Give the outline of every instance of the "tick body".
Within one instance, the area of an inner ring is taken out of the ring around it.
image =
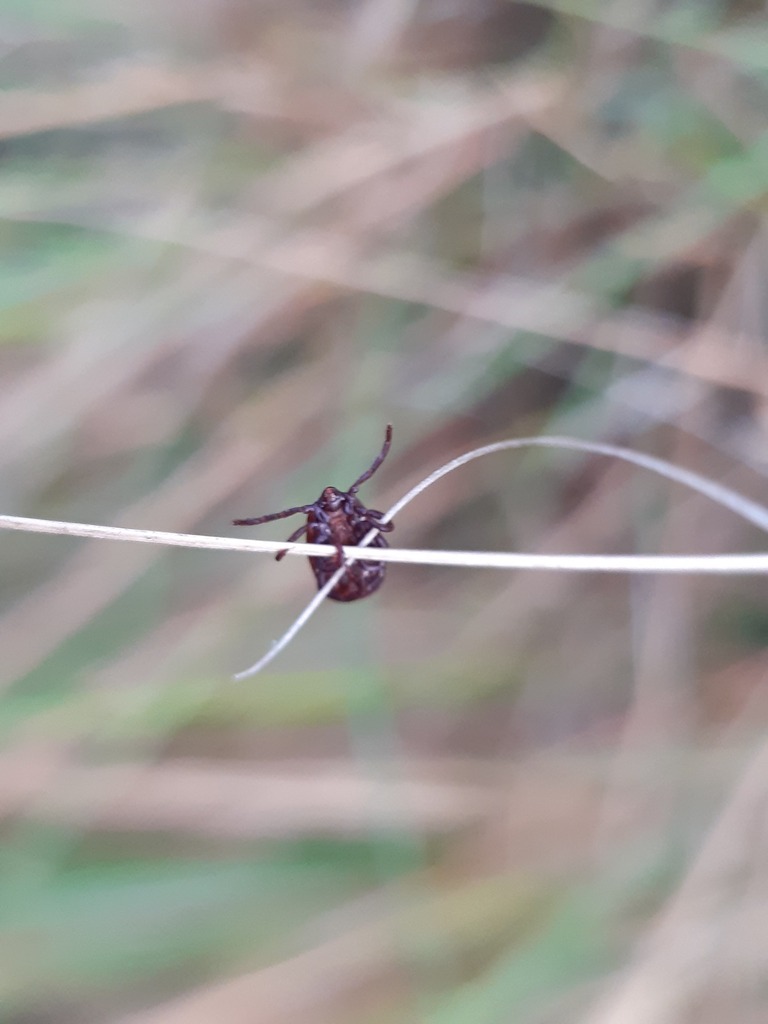
[[[394,524],[380,522],[384,513],[366,507],[356,496],[358,490],[375,472],[383,462],[391,446],[392,426],[387,425],[383,447],[371,466],[345,492],[331,486],[325,487],[317,500],[313,503],[254,518],[233,520],[234,525],[257,525],[298,514],[306,515],[306,522],[286,539],[292,543],[305,534],[309,543],[332,544],[337,548],[336,554],[329,556],[310,556],[309,560],[319,590],[343,563],[343,546],[356,546],[373,527],[380,530],[371,543],[370,547],[389,547],[383,533],[392,531]],[[350,602],[373,594],[381,585],[385,577],[386,565],[382,562],[360,560],[351,563],[328,596],[335,601]],[[279,561],[286,552],[280,551],[275,558]]]

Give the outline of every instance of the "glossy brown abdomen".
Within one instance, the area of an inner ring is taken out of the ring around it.
[[[328,596],[330,599],[342,602],[350,602],[370,595],[377,591],[383,582],[386,574],[386,566],[384,562],[364,561],[360,560],[351,564]],[[356,528],[342,511],[329,514],[328,528],[332,536],[330,543],[337,543],[343,546],[356,546],[370,530],[369,524]],[[337,554],[330,556],[310,556],[309,560],[319,588],[323,586],[337,570],[341,564],[341,556]],[[307,533],[307,538],[310,542],[327,543],[326,536],[321,540],[317,534],[325,532],[310,524]],[[386,539],[382,534],[378,534],[369,546],[374,547],[389,547]]]

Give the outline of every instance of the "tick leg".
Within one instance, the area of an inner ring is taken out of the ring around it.
[[[333,538],[333,532],[325,515],[321,510],[317,510],[308,539],[313,543],[324,544],[331,544],[335,547],[337,563],[331,570],[332,572],[341,565],[344,559],[343,545]],[[333,562],[335,556],[315,556],[317,561],[326,562]]]
[[[371,525],[376,527],[382,533],[393,531],[395,524],[389,521],[385,523],[380,522],[381,518],[384,514],[383,512],[372,509],[366,509],[365,518]]]
[[[324,543],[333,544],[336,550],[336,564],[332,567],[331,572],[335,572],[338,567],[340,567],[344,560],[344,552],[342,544],[334,540],[330,529],[326,528],[318,531],[317,535],[312,538],[315,543]],[[333,561],[333,555],[328,559],[329,563]]]
[[[314,506],[309,505],[290,508],[282,511],[253,518],[237,519],[232,521],[233,525],[244,526],[258,525],[288,517],[297,514],[302,514],[307,515]]]
[[[392,438],[392,425],[388,424],[386,428],[384,444],[380,452],[368,470],[359,477],[348,490],[347,494],[354,495],[361,485],[371,477],[379,467],[386,457],[390,449]]]
[[[286,541],[287,543],[291,543],[297,540],[307,531],[308,525],[305,523],[288,537]],[[276,560],[279,561],[284,557],[288,549],[285,549],[278,552],[276,556]]]

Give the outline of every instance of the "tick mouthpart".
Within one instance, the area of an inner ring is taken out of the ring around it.
[[[335,510],[342,506],[345,495],[333,486],[327,486],[322,492],[320,499],[324,505],[330,508],[330,510]]]

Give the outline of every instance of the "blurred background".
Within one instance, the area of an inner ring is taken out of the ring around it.
[[[312,501],[327,483],[346,488],[371,462],[393,422],[393,452],[360,497],[381,509],[445,460],[478,445],[520,435],[563,434],[645,450],[764,500],[768,422],[767,290],[768,76],[767,5],[749,0],[131,0],[6,0],[0,15],[0,206],[2,210],[0,477],[3,513],[154,529],[284,539],[296,519],[238,532],[229,521]],[[763,1022],[768,1011],[768,716],[766,584],[757,577],[630,577],[393,566],[377,596],[350,605],[328,603],[265,674],[236,685],[230,676],[262,656],[316,589],[304,561],[5,532],[0,539],[0,1019],[11,1024],[206,1024],[400,1024]],[[491,456],[448,476],[401,513],[393,541],[399,546],[538,552],[716,553],[766,549],[759,531],[684,488],[610,459],[539,449]]]

